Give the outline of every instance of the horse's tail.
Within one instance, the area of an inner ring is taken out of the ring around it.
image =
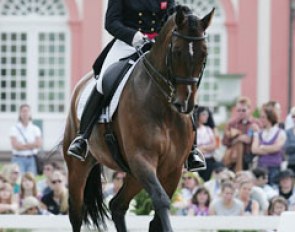
[[[106,231],[106,227],[105,218],[109,218],[107,211],[107,208],[103,201],[102,182],[101,180],[102,176],[102,168],[101,164],[96,164],[92,169],[89,175],[87,180],[86,185],[84,192],[84,205],[85,207],[84,216],[83,220],[86,225],[90,225],[92,222],[99,231],[103,226],[104,230],[102,231]]]

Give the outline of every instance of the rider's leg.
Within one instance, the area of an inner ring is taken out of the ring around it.
[[[188,158],[187,163],[187,167],[188,171],[193,172],[206,169],[206,163],[205,158],[201,151],[197,148],[197,132],[196,134],[193,146]],[[192,122],[194,131],[196,132],[197,129],[196,126],[194,118],[192,116]]]
[[[90,136],[94,125],[97,121],[99,117],[104,106],[103,101],[104,101],[103,94],[99,93],[97,89],[95,85],[88,99],[81,117],[80,128],[78,134],[74,140],[72,142],[68,150],[68,154],[73,156],[81,160],[82,161],[84,161],[87,155],[87,140]]]

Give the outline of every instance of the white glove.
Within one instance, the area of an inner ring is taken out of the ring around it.
[[[140,47],[144,44],[147,37],[148,36],[146,36],[142,33],[139,31],[137,31],[134,36],[133,38],[132,45],[132,46],[136,48]]]

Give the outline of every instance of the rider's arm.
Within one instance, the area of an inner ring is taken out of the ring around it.
[[[127,26],[123,24],[123,17],[124,11],[123,0],[109,0],[108,4],[107,13],[106,11],[105,26],[106,30],[113,36],[118,39],[123,41],[132,46],[132,42],[137,30],[134,29]]]

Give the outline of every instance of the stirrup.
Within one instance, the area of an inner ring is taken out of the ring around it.
[[[207,164],[204,156],[202,152],[195,146],[194,146],[193,150],[190,152],[189,157],[186,162],[186,166],[188,170],[188,171],[192,172],[196,172],[198,171],[207,169]]]
[[[89,151],[88,140],[83,138],[80,134],[79,136],[76,137],[71,143],[68,149],[67,154],[70,156],[72,156],[83,162],[85,161],[88,155]],[[81,154],[77,153],[80,151],[76,152],[72,151],[78,147],[77,143],[82,143],[78,140],[81,140],[86,143],[86,148],[85,155],[84,155],[80,153]]]

